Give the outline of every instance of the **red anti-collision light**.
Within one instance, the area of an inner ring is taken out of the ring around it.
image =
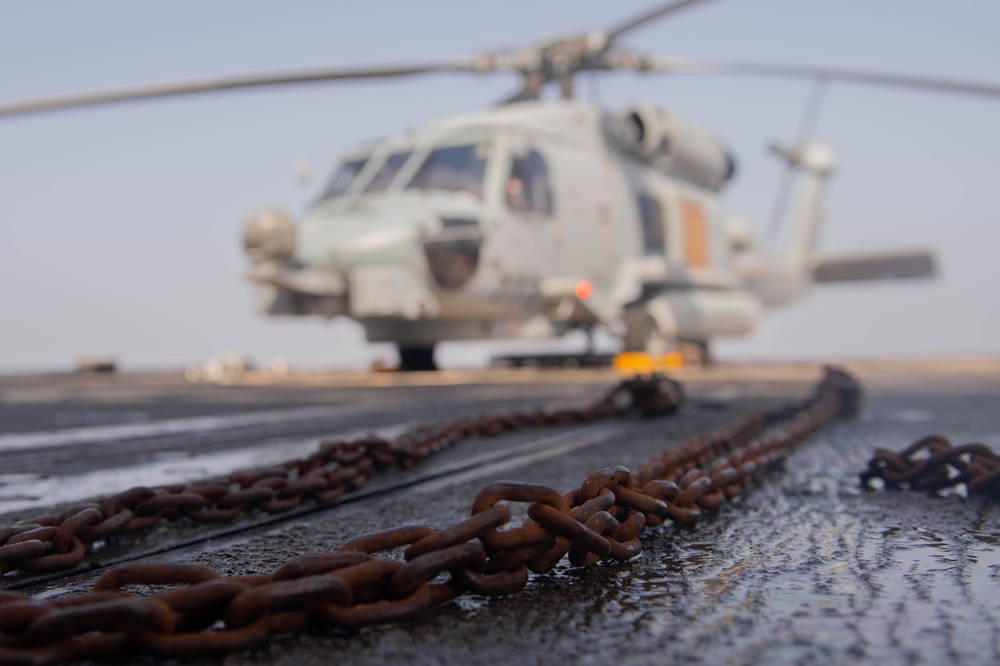
[[[594,289],[592,284],[588,281],[579,281],[575,288],[575,293],[578,298],[583,299],[589,298],[592,294]]]

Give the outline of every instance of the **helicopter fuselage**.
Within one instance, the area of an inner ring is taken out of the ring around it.
[[[274,315],[349,316],[363,324],[368,340],[396,342],[402,348],[431,347],[440,340],[558,336],[575,327],[602,325],[634,347],[744,333],[755,327],[763,303],[735,268],[736,255],[759,252],[753,239],[734,241],[718,191],[732,175],[733,162],[723,147],[695,126],[645,105],[619,116],[577,101],[553,103],[523,102],[432,125],[412,135],[390,140],[347,155],[329,187],[298,224],[275,212],[260,212],[248,221],[245,243],[256,264],[249,275],[257,284],[260,309]]]

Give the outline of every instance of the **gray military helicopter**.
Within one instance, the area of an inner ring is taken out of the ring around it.
[[[623,340],[626,348],[659,352],[681,343],[705,350],[713,336],[746,334],[756,326],[763,310],[801,298],[815,282],[933,275],[932,257],[925,252],[825,258],[816,251],[825,184],[837,163],[831,151],[819,142],[799,140],[792,148],[774,150],[801,178],[799,203],[788,245],[778,252],[758,241],[750,225],[726,213],[719,194],[734,174],[734,160],[724,145],[696,124],[647,103],[612,112],[573,99],[574,77],[585,72],[625,69],[648,72],[773,76],[894,86],[1000,96],[1000,86],[860,71],[647,57],[617,47],[629,31],[700,1],[682,0],[659,7],[607,31],[549,40],[510,55],[490,53],[450,62],[324,70],[156,85],[0,106],[0,116],[240,88],[450,72],[516,72],[522,77],[522,87],[492,110],[435,123],[415,133],[364,146],[347,155],[318,200],[298,223],[281,210],[263,210],[249,217],[243,234],[260,310],[273,315],[352,317],[363,325],[369,340],[396,342],[404,369],[433,368],[435,343],[444,340],[559,336],[572,329],[602,326]],[[561,100],[541,102],[542,91],[557,85]],[[813,103],[803,124],[807,129],[819,106]]]

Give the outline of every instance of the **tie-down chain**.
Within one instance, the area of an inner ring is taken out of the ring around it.
[[[225,523],[252,512],[276,514],[293,510],[304,503],[329,504],[345,492],[357,490],[379,471],[391,468],[407,468],[463,439],[494,436],[513,431],[629,417],[636,414],[649,418],[675,412],[684,399],[679,383],[659,375],[624,380],[600,400],[578,408],[545,409],[535,408],[456,419],[410,427],[392,441],[371,435],[352,441],[326,441],[308,458],[291,460],[268,468],[236,473],[185,484],[156,487],[135,487],[113,495],[70,506],[59,514],[34,516],[0,529],[0,574],[17,569],[37,573],[71,569],[84,561],[86,553],[93,543],[119,535],[149,530],[162,521],[186,518],[199,523]]]
[[[548,573],[567,555],[571,566],[630,559],[641,553],[640,531],[648,524],[692,522],[743,490],[752,481],[834,417],[856,413],[861,389],[851,376],[830,368],[808,401],[782,409],[752,413],[731,426],[689,439],[682,448],[665,451],[632,472],[621,466],[593,471],[579,488],[564,494],[544,485],[505,481],[488,485],[476,495],[469,518],[439,531],[425,525],[409,525],[352,539],[335,551],[293,558],[269,575],[223,577],[207,566],[188,564],[126,564],[107,571],[87,594],[42,600],[15,593],[0,593],[0,662],[14,664],[41,664],[135,652],[180,658],[243,650],[263,642],[269,635],[305,632],[322,626],[349,629],[404,620],[465,593],[493,596],[515,593],[528,585],[529,572]],[[501,530],[511,521],[511,503],[527,503],[527,518],[520,526]],[[145,596],[124,588],[143,585]],[[403,560],[386,557],[401,548]]]

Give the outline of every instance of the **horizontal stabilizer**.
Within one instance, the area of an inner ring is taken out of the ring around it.
[[[814,268],[813,280],[818,283],[891,279],[926,279],[935,277],[934,257],[928,251],[915,252],[855,255],[846,255],[820,258]]]

